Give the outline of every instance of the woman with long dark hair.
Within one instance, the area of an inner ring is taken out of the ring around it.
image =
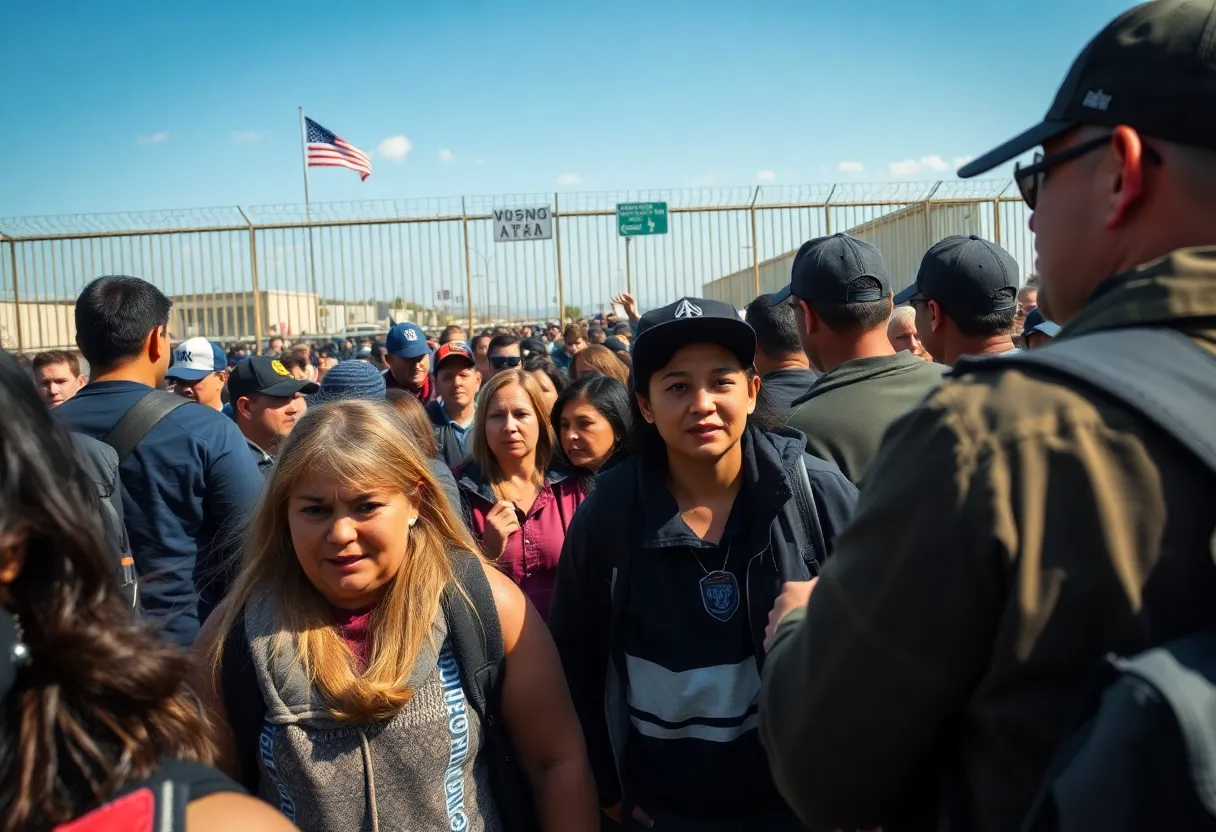
[[[0,831],[45,830],[103,806],[127,828],[185,829],[280,830],[293,828],[262,803],[239,793],[239,787],[209,768],[217,753],[192,685],[192,664],[188,655],[135,620],[117,585],[113,554],[106,549],[99,499],[69,440],[38,397],[30,378],[7,353],[0,352],[0,529],[0,755]]]
[[[832,539],[848,520],[857,492],[834,465],[805,455],[802,435],[774,430],[754,367],[756,335],[728,303],[686,298],[642,316],[633,350],[633,419],[629,457],[597,478],[597,489],[584,501],[566,537],[549,621],[587,740],[603,808],[627,828],[736,829],[776,832],[802,829],[774,786],[756,728],[765,623],[784,581],[808,581],[830,553]]]
[[[595,475],[621,460],[632,421],[628,390],[621,381],[598,373],[589,373],[572,382],[559,396],[552,409],[551,420],[556,436],[556,459],[582,478],[584,491],[590,492],[594,486]]]

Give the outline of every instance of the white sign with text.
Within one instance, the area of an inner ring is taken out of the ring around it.
[[[494,209],[492,213],[494,224],[494,238],[496,242],[509,242],[531,240],[547,240],[553,237],[552,213],[549,206],[538,206],[540,207]]]

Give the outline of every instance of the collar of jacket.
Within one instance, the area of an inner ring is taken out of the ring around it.
[[[470,460],[455,472],[458,487],[465,491],[478,497],[492,505],[499,501],[482,469],[476,462]],[[557,465],[551,465],[545,473],[545,482],[551,486],[555,485],[565,480],[568,476],[568,472],[563,468]]]
[[[1070,337],[1096,331],[1128,326],[1167,326],[1179,328],[1216,322],[1216,246],[1178,249],[1160,259],[1107,279],[1092,294],[1086,304],[1062,330],[1059,337]]]
[[[800,432],[788,428],[766,433],[753,427],[747,427],[741,439],[743,456],[744,496],[748,503],[745,515],[751,528],[767,528],[792,496],[788,474],[803,452],[805,440]],[[635,458],[637,471],[638,494],[641,506],[640,543],[645,548],[704,545],[701,539],[691,534],[681,517],[678,506],[667,485],[667,468],[665,459]]]

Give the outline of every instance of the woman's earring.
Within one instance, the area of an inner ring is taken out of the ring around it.
[[[20,620],[16,613],[11,614],[15,634],[10,649],[10,660],[14,667],[19,669],[27,665],[30,660],[30,654],[28,646],[23,641],[24,633],[20,623]]]
[[[418,516],[416,515],[411,517],[408,524],[411,528],[415,526],[418,520]]]

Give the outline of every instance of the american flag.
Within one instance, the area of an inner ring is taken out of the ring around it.
[[[344,167],[361,173],[361,180],[365,180],[371,174],[371,163],[369,157],[362,151],[312,120],[306,117],[307,145],[307,166],[331,166]]]

